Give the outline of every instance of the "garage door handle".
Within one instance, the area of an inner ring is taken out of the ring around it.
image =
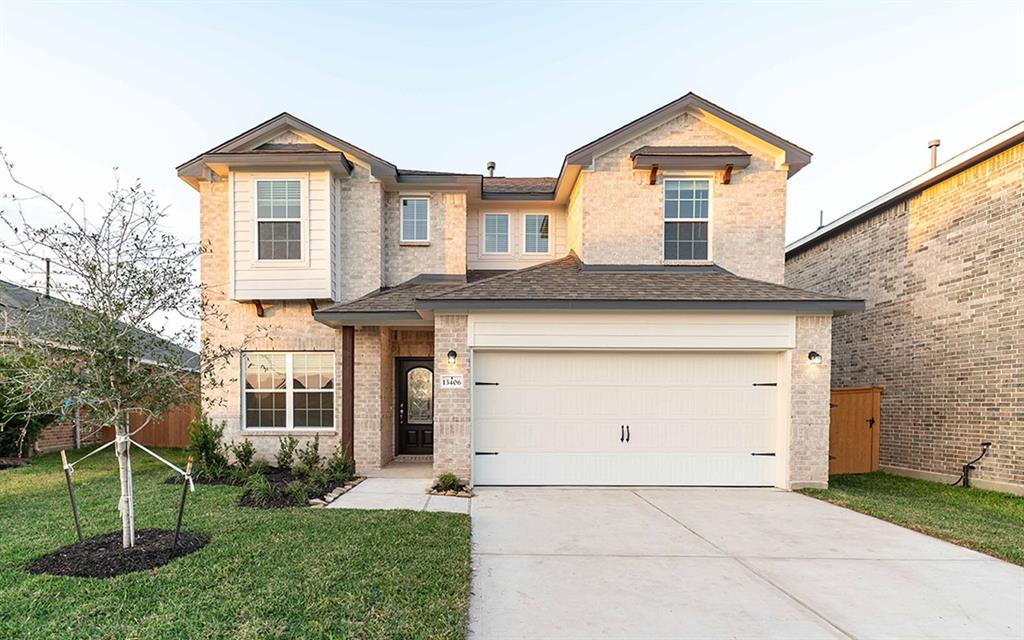
[[[774,457],[776,454],[773,452],[752,452],[751,455],[754,456],[759,456]]]
[[[630,430],[629,425],[626,425],[626,442],[628,443],[630,440]]]
[[[498,455],[499,452],[475,452],[475,455],[481,456],[484,455]]]
[[[620,425],[620,442],[624,442],[625,440],[625,429],[624,425]]]

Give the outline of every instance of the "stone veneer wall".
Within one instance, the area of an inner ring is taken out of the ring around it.
[[[982,440],[994,442],[990,453],[971,477],[996,483],[998,488],[1020,489],[1024,483],[1024,388],[1021,384],[1024,361],[1024,145],[1016,145],[792,257],[787,264],[786,285],[866,299],[865,312],[835,318],[832,381],[834,387],[882,386],[880,450],[882,467],[954,475],[979,452]]]
[[[413,195],[389,192],[385,194],[383,210],[384,248],[384,281],[387,286],[394,286],[421,274],[464,274],[466,269],[466,197],[465,193],[443,192],[431,192],[429,198],[429,244],[401,243],[401,218],[400,203],[401,197]]]
[[[468,346],[468,319],[467,315],[436,314],[434,318],[434,354],[435,376],[434,425],[434,476],[450,471],[465,481],[470,480],[472,466],[470,405],[472,389],[470,352]],[[465,386],[460,389],[440,389],[440,376],[446,374],[462,374]],[[449,365],[447,358],[448,350],[455,350],[458,355],[456,365]]]
[[[576,198],[582,198],[581,236],[583,262],[595,264],[663,264],[663,172],[659,173],[657,185],[649,185],[649,171],[637,171],[632,168],[631,152],[644,145],[729,145],[741,147],[752,154],[749,167],[733,171],[730,185],[721,184],[721,170],[712,176],[711,215],[711,260],[738,275],[764,281],[782,283],[784,276],[784,243],[787,169],[776,166],[774,159],[743,141],[735,139],[691,114],[684,114],[595,159],[593,169],[582,172]],[[570,240],[573,236],[574,203],[569,204]]]
[[[332,350],[336,355],[335,406],[335,431],[320,432],[321,452],[330,453],[339,442],[342,406],[341,381],[341,332],[314,321],[307,301],[269,302],[265,305],[265,318],[258,318],[252,304],[235,302],[229,299],[228,224],[228,187],[226,181],[200,182],[200,234],[209,249],[200,256],[200,276],[207,289],[208,298],[224,318],[204,321],[201,327],[202,337],[214,343],[255,350],[299,351],[306,350]],[[271,460],[278,447],[278,438],[283,435],[295,435],[302,443],[312,437],[285,431],[241,433],[241,369],[240,356],[235,356],[217,372],[224,385],[217,387],[204,386],[202,393],[204,408],[212,419],[225,424],[224,440],[228,443],[246,438],[254,443],[259,457]]]
[[[798,316],[796,320],[796,345],[792,353],[790,390],[791,414],[789,462],[790,489],[808,487],[826,488],[828,481],[830,406],[831,316]],[[810,363],[806,355],[811,351],[816,351],[823,356],[823,363],[815,365]]]

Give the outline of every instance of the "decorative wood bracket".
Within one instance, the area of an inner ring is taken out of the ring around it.
[[[317,304],[316,300],[311,298],[312,299],[308,299],[308,302],[310,309],[311,314],[314,314],[317,309]]]
[[[649,184],[654,185],[656,184],[658,169],[658,164],[652,164],[650,169],[649,178]]]
[[[730,185],[733,168],[733,164],[727,164],[725,168],[723,175],[723,184]]]
[[[264,308],[262,302],[259,300],[254,300],[254,304],[256,312],[257,317],[264,318]]]

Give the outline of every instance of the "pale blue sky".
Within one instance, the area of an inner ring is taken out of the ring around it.
[[[110,168],[117,165],[125,177],[141,177],[172,208],[177,233],[196,239],[198,195],[175,177],[174,166],[281,111],[288,111],[405,168],[481,172],[492,158],[503,175],[556,175],[565,153],[691,90],[814,152],[813,163],[790,181],[788,240],[814,229],[820,208],[830,220],[928,168],[927,140],[940,136],[942,159],[1024,119],[1024,6],[1020,3],[711,3],[486,3],[310,3],[15,4],[0,3],[0,141],[25,178],[60,195],[96,201],[111,184]]]

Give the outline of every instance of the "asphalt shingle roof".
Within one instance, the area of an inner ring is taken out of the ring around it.
[[[857,303],[848,299],[741,277],[715,266],[676,267],[586,266],[571,252],[567,257],[493,277],[481,281],[419,297],[427,308],[434,301],[584,301],[643,302],[671,301],[682,302],[794,302]]]
[[[558,179],[554,177],[484,177],[482,189],[484,193],[553,193],[557,184]]]

